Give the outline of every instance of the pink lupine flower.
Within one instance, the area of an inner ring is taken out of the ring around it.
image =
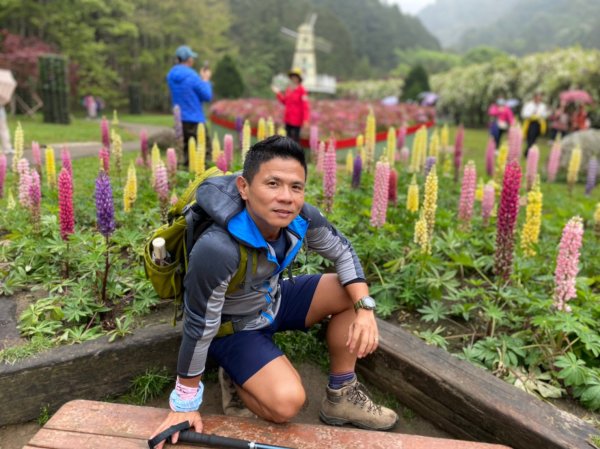
[[[309,141],[309,145],[311,152],[311,153],[313,160],[316,160],[319,148],[319,129],[317,125],[311,125],[310,130]]]
[[[578,273],[578,266],[584,230],[581,217],[576,216],[570,219],[564,228],[560,242],[558,255],[556,261],[554,300],[554,306],[559,310],[570,312],[571,308],[566,304],[569,300],[576,297],[576,277]]]
[[[38,172],[39,173],[41,173],[42,160],[41,156],[41,152],[39,143],[35,141],[32,141],[31,145],[32,157],[33,164]]]
[[[402,123],[397,132],[397,149],[401,149],[405,147],[406,133],[407,133],[406,124]]]
[[[169,190],[168,181],[168,176],[166,166],[160,161],[156,167],[154,189],[158,197],[160,202],[167,202],[169,198],[168,197]]]
[[[108,120],[103,116],[102,120],[101,121],[101,138],[103,147],[105,147],[110,153],[110,133]]]
[[[531,190],[535,181],[538,169],[539,154],[539,150],[537,145],[533,145],[529,150],[527,155],[526,176],[526,185],[527,191]]]
[[[3,198],[4,194],[4,185],[6,177],[7,165],[7,159],[4,153],[0,151],[0,198]]]
[[[456,183],[458,180],[461,165],[462,165],[463,148],[464,142],[464,125],[459,125],[455,139],[454,156],[454,177]]]
[[[58,195],[59,217],[60,230],[61,238],[66,241],[69,235],[74,233],[74,220],[73,197],[73,187],[71,174],[63,167],[58,178]]]
[[[140,156],[138,156],[135,161],[135,165],[141,167],[146,167],[146,165],[142,157]]]
[[[512,264],[514,244],[514,231],[519,208],[519,192],[521,181],[521,170],[518,160],[514,160],[506,165],[497,219],[496,253],[495,254],[495,269],[496,275],[504,281],[508,281],[512,271]]]
[[[520,160],[522,144],[522,131],[520,126],[516,123],[509,127],[508,136],[508,145],[509,149],[507,159],[507,163],[508,163],[514,160],[518,161]]]
[[[483,225],[487,226],[489,222],[489,219],[494,208],[495,200],[495,187],[493,181],[488,183],[484,187],[483,192],[482,205],[481,205]]]
[[[461,192],[459,204],[458,219],[463,223],[464,227],[468,228],[472,217],[477,178],[476,180],[476,168],[473,161],[470,161],[464,168],[464,172],[462,182]]]
[[[374,190],[372,204],[370,224],[375,227],[380,227],[384,225],[386,221],[389,191],[389,181],[390,167],[388,162],[377,161],[376,165],[374,185]]]
[[[323,160],[323,170],[324,174],[323,179],[323,188],[325,203],[325,210],[329,213],[332,209],[337,181],[337,176],[336,149],[334,140],[330,138],[329,144],[324,153]]]
[[[233,160],[234,142],[232,134],[225,134],[224,139],[223,148],[223,152],[225,156],[226,166],[227,171],[231,167]]]
[[[397,195],[398,174],[395,169],[391,168],[389,175],[389,181],[388,200],[390,204],[396,205],[397,201],[398,193]]]
[[[30,208],[31,204],[31,198],[30,193],[32,180],[29,168],[29,162],[25,159],[21,159],[18,163],[17,168],[19,175],[19,203],[25,208]]]
[[[65,147],[64,146],[61,150],[61,154],[62,166],[68,170],[72,178],[72,167],[71,156],[69,150]]]
[[[408,162],[410,157],[410,151],[408,147],[404,146],[405,147],[402,147],[399,153],[399,157],[400,161],[403,165],[407,165]]]
[[[494,140],[491,136],[488,140],[486,151],[486,172],[489,177],[493,177],[494,171],[495,159],[496,145]]]
[[[215,164],[217,168],[218,168],[222,171],[225,172],[228,170],[227,159],[224,153],[220,153],[217,159]]]
[[[17,172],[18,176],[20,176],[25,173],[29,174],[30,165],[28,160],[24,158],[21,158],[17,163]]]
[[[317,155],[316,171],[319,173],[323,173],[324,155],[325,155],[326,145],[324,141],[320,141],[317,150]]]
[[[148,147],[148,142],[147,131],[143,128],[140,133],[140,156],[143,162],[143,164],[138,164],[136,159],[136,165],[145,166],[147,163],[149,150]]]
[[[170,205],[173,206],[177,204],[178,200],[178,198],[176,194],[174,193],[172,193],[170,200]]]
[[[560,163],[561,147],[561,143],[559,138],[554,143],[551,149],[547,167],[547,182],[554,182],[559,168]]]
[[[41,187],[40,178],[39,174],[35,168],[30,170],[30,175],[31,181],[29,193],[30,197],[30,207],[31,215],[33,226],[36,231],[39,230],[40,223],[41,193]]]
[[[177,158],[176,153],[174,148],[168,148],[166,152],[167,168],[167,172],[171,187],[175,185],[177,173]]]
[[[99,151],[99,157],[101,165],[101,169],[102,168],[104,172],[108,174],[110,169],[110,153],[108,149],[108,148],[103,146]]]

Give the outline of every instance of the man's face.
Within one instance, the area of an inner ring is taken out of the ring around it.
[[[305,185],[305,171],[303,167],[297,160],[289,158],[275,158],[261,164],[260,168],[250,184],[241,175],[237,180],[237,185],[241,196],[246,202],[246,208],[266,240],[275,240],[279,234],[280,229],[288,226],[299,213],[304,203]]]

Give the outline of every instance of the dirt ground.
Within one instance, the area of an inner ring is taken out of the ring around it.
[[[293,421],[299,423],[322,424],[319,420],[318,416],[321,400],[323,396],[327,377],[316,365],[306,363],[298,366],[308,397],[307,404]],[[401,433],[450,438],[447,434],[437,428],[431,423],[408,411],[402,407],[397,411],[400,416],[400,420],[393,431]],[[38,424],[33,422],[23,424],[0,427],[0,449],[21,449],[40,428]],[[204,401],[201,411],[205,414],[222,414],[220,387],[217,382],[206,382]],[[168,392],[151,402],[146,406],[161,408],[168,408],[167,400]]]

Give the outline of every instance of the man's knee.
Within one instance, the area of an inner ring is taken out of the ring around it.
[[[296,416],[306,401],[306,394],[303,387],[299,384],[294,386],[289,386],[286,388],[280,388],[271,392],[269,403],[267,406],[271,414],[272,420],[277,423],[284,423],[289,421]]]

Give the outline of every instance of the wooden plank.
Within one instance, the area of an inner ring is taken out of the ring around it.
[[[438,348],[427,345],[420,339],[392,324],[379,320],[380,348],[375,354],[359,362],[358,370],[368,381],[393,394],[402,402],[450,434],[473,440],[504,443],[518,449],[542,448],[547,449],[571,449],[588,447],[587,438],[599,432],[582,420],[542,401],[504,382],[487,372],[453,356]]]
[[[66,403],[34,437],[28,444],[32,447],[51,449],[110,449],[119,448],[128,449],[147,448],[147,439],[165,417],[169,410],[81,400]],[[503,446],[391,433],[370,431],[321,425],[291,424],[276,425],[259,419],[237,418],[215,415],[203,415],[204,432],[270,444],[307,449],[345,449],[349,448],[394,449],[508,449]],[[177,447],[183,449],[189,446],[177,444]]]

